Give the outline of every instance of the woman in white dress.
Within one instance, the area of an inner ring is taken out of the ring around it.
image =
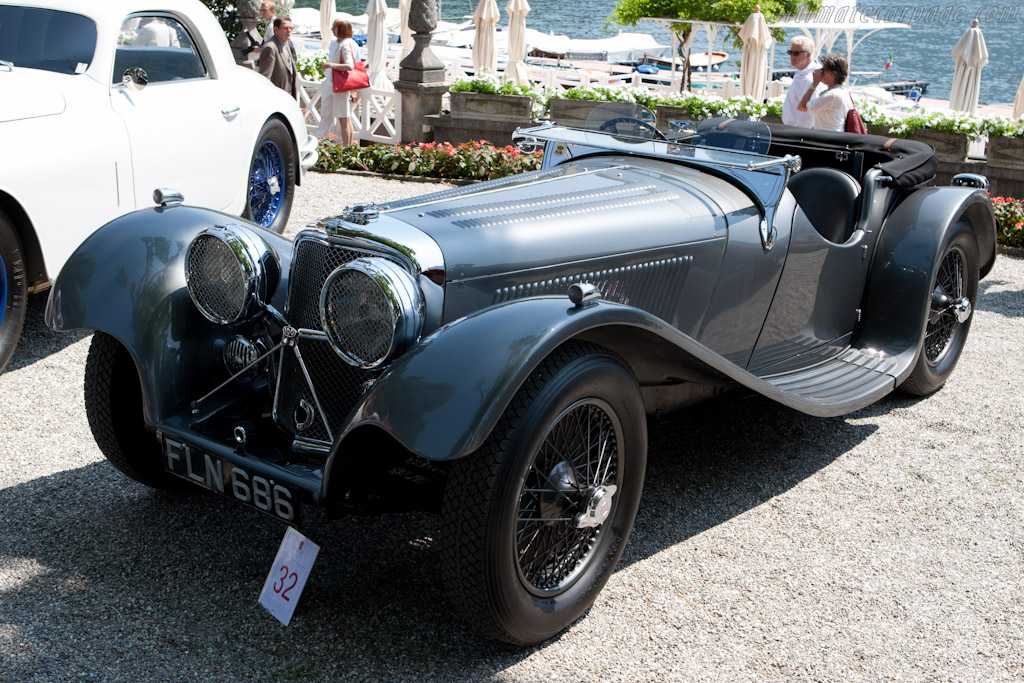
[[[333,75],[330,70],[347,71],[353,69],[356,62],[361,61],[360,48],[352,38],[353,30],[349,22],[337,19],[332,26],[332,31],[335,37],[331,44],[327,63],[323,66],[327,73],[327,81],[333,84]],[[353,128],[351,122],[351,102],[356,92],[350,91],[335,93],[331,84],[329,92],[322,95],[322,99],[333,99],[329,113],[324,108],[324,116],[337,118],[341,142],[345,146],[353,144]]]
[[[336,63],[340,61],[339,54],[341,41],[336,37],[331,40],[326,61],[322,68],[325,73],[325,77],[321,83],[320,90],[320,120],[315,133],[316,138],[326,138],[334,127],[335,121],[333,104],[334,100],[333,83],[331,63]],[[332,26],[332,33],[336,33],[339,20],[335,20]]]
[[[847,113],[854,106],[851,97],[846,89],[841,87],[846,80],[849,70],[846,58],[836,54],[825,54],[821,59],[822,68],[814,71],[811,87],[804,94],[797,108],[800,112],[811,112],[814,118],[813,129],[844,132]],[[815,90],[820,82],[828,88],[819,95],[815,95]]]

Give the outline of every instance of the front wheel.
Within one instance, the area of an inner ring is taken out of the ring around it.
[[[979,279],[978,250],[968,222],[960,221],[950,233],[932,281],[930,305],[923,338],[914,369],[899,389],[912,395],[924,396],[941,388],[954,369],[965,345],[972,320]]]
[[[27,286],[24,259],[20,241],[12,223],[4,212],[0,210],[0,374],[4,370],[14,351],[22,330],[27,304]]]
[[[446,588],[454,608],[479,631],[494,638],[522,645],[536,644],[556,634],[578,619],[590,607],[616,566],[631,531],[640,500],[646,461],[646,423],[641,396],[634,376],[619,358],[598,347],[574,343],[561,347],[536,370],[518,392],[481,450],[452,464],[442,512],[442,546]]]
[[[288,128],[279,119],[271,119],[263,126],[254,149],[249,172],[246,199],[243,217],[267,229],[280,234],[284,231],[290,214],[296,183],[297,154]]]
[[[86,362],[84,378],[84,393],[86,413],[95,441],[108,461],[123,473],[138,482],[154,488],[170,490],[183,490],[188,484],[165,471],[161,466],[159,441],[145,427],[142,406],[142,390],[134,360],[126,348],[114,337],[102,332],[96,332],[93,336]]]

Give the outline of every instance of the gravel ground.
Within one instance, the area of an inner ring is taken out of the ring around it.
[[[84,414],[81,379],[89,335],[51,332],[41,323],[45,296],[33,296],[24,337],[0,385],[0,604],[0,681],[199,679],[526,681],[640,680],[801,681],[1019,681],[1024,679],[1024,495],[1021,340],[1024,336],[1024,260],[1000,256],[982,291],[965,356],[945,389],[924,400],[896,396],[842,418],[814,419],[758,398],[722,400],[651,426],[648,477],[640,513],[623,561],[587,616],[560,637],[536,648],[519,650],[480,639],[451,618],[439,586],[438,519],[427,514],[329,521],[309,510],[305,533],[323,547],[290,627],[281,627],[256,600],[284,532],[280,523],[224,499],[156,493],[128,480],[106,464],[91,438]],[[312,175],[298,193],[290,231],[353,200],[386,199],[429,191],[433,186],[360,177]]]

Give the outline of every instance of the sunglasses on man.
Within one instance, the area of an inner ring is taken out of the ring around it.
[[[808,52],[807,50],[793,50],[789,49],[791,50],[787,50],[787,54],[791,56]]]

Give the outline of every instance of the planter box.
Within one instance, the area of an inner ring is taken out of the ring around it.
[[[550,120],[560,125],[583,129],[589,116],[595,108],[608,102],[604,101],[582,100],[559,98],[550,98],[549,103],[549,116]]]
[[[767,115],[759,119],[763,122],[771,124],[781,124],[783,123],[781,115]]]
[[[881,136],[886,137],[892,137],[889,132],[889,125],[870,124],[866,124],[868,134]]]
[[[530,120],[532,116],[532,108],[533,98],[525,96],[501,95],[467,92],[450,92],[450,107],[452,116],[462,118],[484,118],[508,121],[515,121]]]
[[[1024,169],[1024,137],[999,137],[989,137],[986,155],[987,165],[995,167]]]
[[[918,129],[911,138],[932,145],[935,149],[938,160],[958,163],[966,160],[968,143],[966,134],[923,129]]]

